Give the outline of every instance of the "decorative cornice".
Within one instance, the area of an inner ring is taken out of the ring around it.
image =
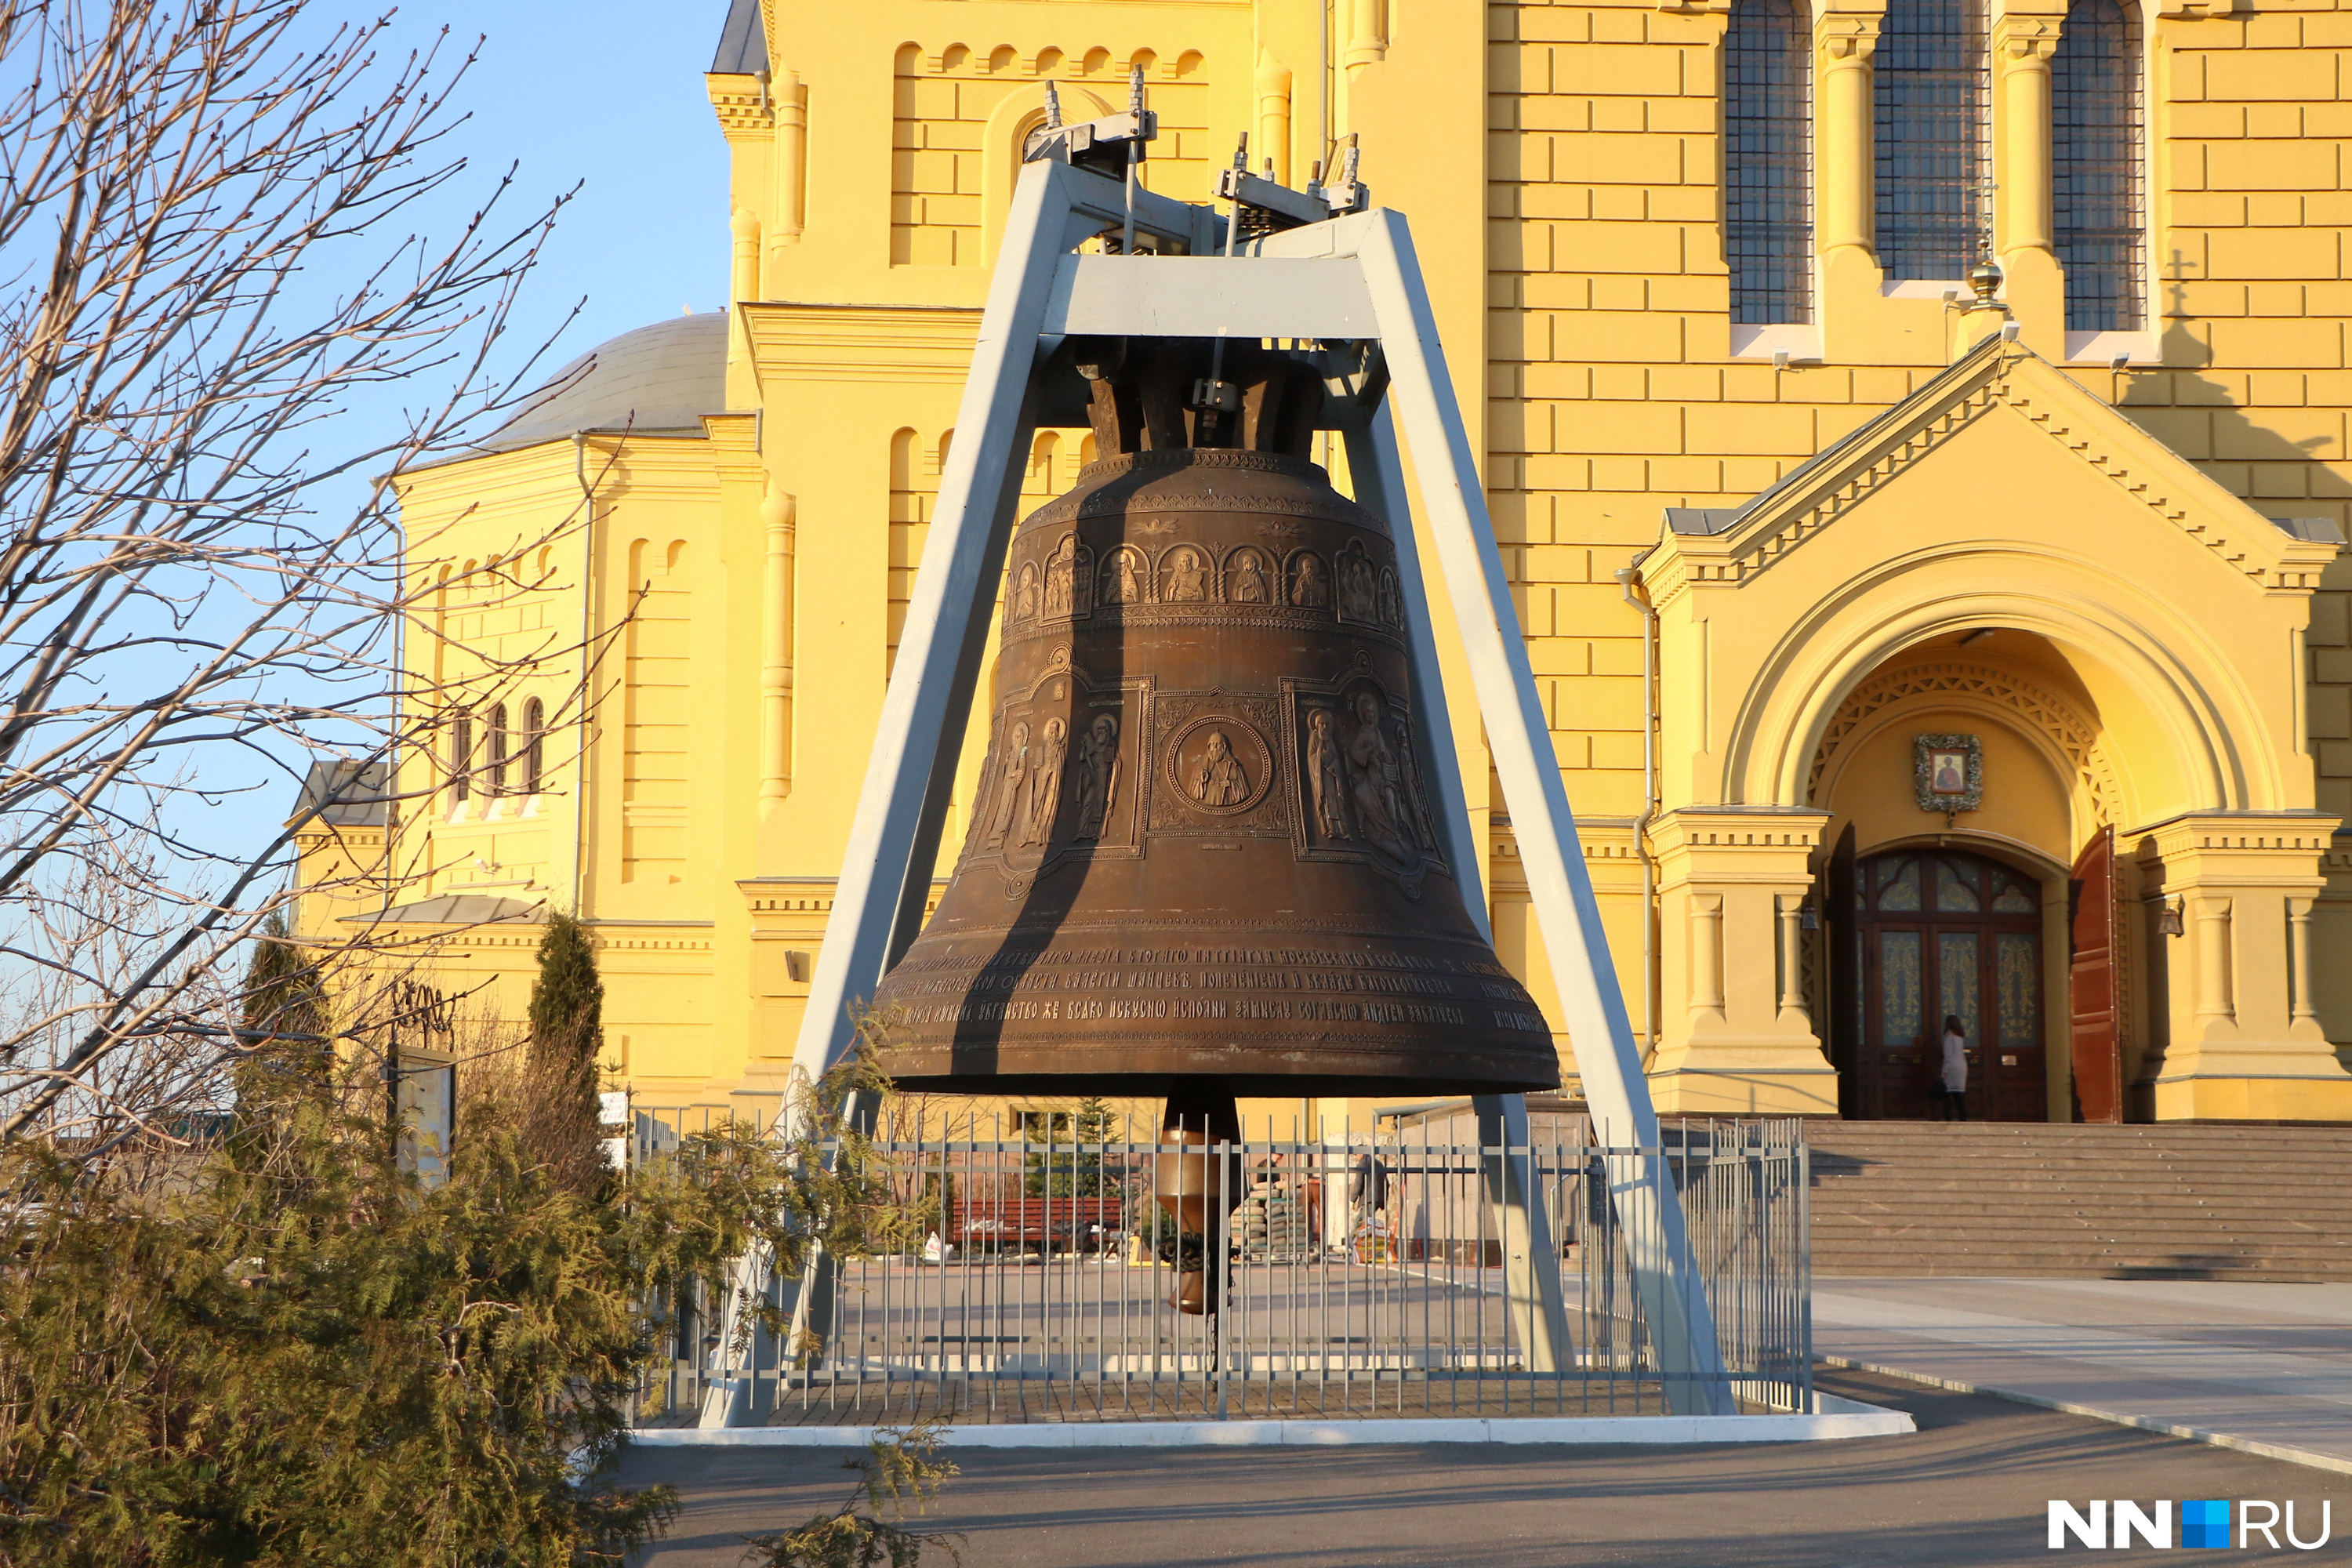
[[[751,335],[755,366],[761,381],[961,385],[969,375],[982,313],[977,308],[835,305],[747,302],[740,306]]]
[[[1814,800],[1831,758],[1866,720],[1892,704],[1915,696],[1964,694],[2006,709],[2025,719],[2065,756],[2091,801],[2095,822],[2106,826],[2120,801],[2119,784],[2109,761],[2097,744],[2095,731],[2063,698],[2026,679],[1987,667],[1964,663],[1935,663],[1889,670],[1860,684],[1842,703],[1824,731],[1814,756],[1807,783],[1807,799]]]
[[[713,74],[705,77],[709,97],[723,134],[729,138],[772,132],[775,125],[772,99],[762,92],[755,77]]]
[[[2315,811],[2271,813],[2189,813],[2132,830],[2130,837],[2153,846],[2157,857],[2168,861],[2189,853],[2326,856],[2334,852],[2334,836],[2343,818]]]
[[[2167,19],[2184,20],[2216,19],[2230,17],[2236,11],[2235,0],[2162,0],[2158,14]]]

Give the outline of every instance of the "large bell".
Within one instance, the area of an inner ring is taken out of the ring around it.
[[[1558,1058],[1539,1011],[1469,921],[1429,787],[1392,543],[1383,522],[1337,492],[1306,453],[1324,396],[1320,373],[1304,359],[1255,347],[1180,341],[1104,345],[1088,374],[1097,456],[1073,490],[1029,516],[1013,541],[986,761],[960,859],[936,913],[874,998],[888,1026],[884,1067],[908,1089],[1156,1095],[1213,1084],[1227,1095],[1297,1097],[1518,1091],[1557,1087]]]

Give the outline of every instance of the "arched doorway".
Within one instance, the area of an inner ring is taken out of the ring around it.
[[[1846,1066],[1854,1075],[1854,1112],[1864,1119],[1922,1118],[1941,1113],[1927,1091],[1939,1068],[1942,1024],[1948,1015],[1958,1016],[1968,1040],[1969,1114],[1981,1120],[2042,1121],[2048,1114],[2042,1009],[2042,899],[2039,879],[1988,856],[1938,847],[1898,849],[1863,859],[1855,868],[1854,975],[1861,992],[1859,1059]]]

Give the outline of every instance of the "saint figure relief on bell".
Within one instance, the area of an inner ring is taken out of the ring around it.
[[[1077,552],[1074,535],[1066,534],[1047,561],[1045,578],[1044,614],[1048,617],[1070,616],[1077,610]]]
[[[1167,586],[1162,597],[1163,602],[1179,603],[1203,602],[1207,599],[1206,578],[1200,552],[1192,547],[1181,547],[1171,554]]]
[[[1412,744],[1410,726],[1397,737],[1396,748],[1400,763],[1403,791],[1410,812],[1414,838],[1424,852],[1434,852],[1438,847],[1435,826]]]
[[[1360,542],[1352,542],[1339,557],[1337,565],[1339,609],[1343,618],[1369,622],[1377,620],[1377,574]]]
[[[1024,564],[1019,571],[1011,620],[1024,621],[1035,617],[1038,608],[1038,574],[1034,564]]]
[[[1361,691],[1353,703],[1359,725],[1348,743],[1349,776],[1355,819],[1365,837],[1405,861],[1416,858],[1410,846],[1409,808],[1404,798],[1402,766],[1385,731],[1383,704],[1372,691]]]
[[[988,837],[991,844],[1003,843],[1010,831],[1022,801],[1028,768],[1029,725],[1024,721],[1016,721],[1012,727],[1004,752],[999,778],[996,807]]]
[[[1251,793],[1250,782],[1223,730],[1213,731],[1186,785],[1194,801],[1211,807],[1238,806],[1247,801]]]
[[[1067,730],[1065,721],[1055,717],[1045,723],[1031,772],[1029,787],[1030,796],[1022,844],[1040,847],[1050,843],[1060,796]]]
[[[1312,552],[1303,552],[1294,559],[1289,603],[1297,608],[1326,609],[1329,604],[1329,586],[1321,558]]]
[[[1133,549],[1122,547],[1115,552],[1105,563],[1103,602],[1109,604],[1131,605],[1143,603],[1145,599],[1142,578],[1138,568],[1138,554]]]
[[[1118,718],[1108,713],[1097,716],[1081,740],[1071,767],[1077,791],[1076,840],[1087,842],[1100,841],[1107,821],[1116,804],[1119,770]]]
[[[1315,819],[1319,831],[1328,838],[1344,840],[1349,837],[1346,801],[1347,790],[1342,748],[1334,729],[1332,712],[1318,708],[1312,712],[1307,742],[1307,764]]]
[[[1272,595],[1264,561],[1256,550],[1244,548],[1236,552],[1233,560],[1229,597],[1232,602],[1246,604],[1265,604],[1271,602]]]

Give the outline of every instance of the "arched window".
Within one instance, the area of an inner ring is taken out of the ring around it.
[[[2146,284],[2142,159],[2144,126],[2140,31],[2136,6],[2115,0],[2074,0],[2052,62],[2053,240],[2065,274],[2066,329],[2076,331],[2133,331],[2143,325]]]
[[[469,800],[472,791],[472,771],[474,760],[474,725],[470,710],[457,709],[451,720],[448,764],[454,803],[462,804]]]
[[[522,766],[522,794],[535,795],[541,792],[543,781],[544,750],[544,711],[542,700],[534,697],[526,700],[523,709]]]
[[[1811,80],[1812,47],[1810,9],[1793,0],[1738,0],[1732,10],[1724,52],[1725,236],[1733,323],[1799,323],[1811,321]]]
[[[488,793],[493,796],[504,795],[507,784],[507,766],[509,751],[509,714],[505,703],[492,706],[488,717]]]
[[[1963,279],[1977,257],[1990,174],[1987,116],[1989,67],[1983,0],[1899,0],[1887,7],[1874,57],[1876,245],[1879,262],[1890,280]]]

